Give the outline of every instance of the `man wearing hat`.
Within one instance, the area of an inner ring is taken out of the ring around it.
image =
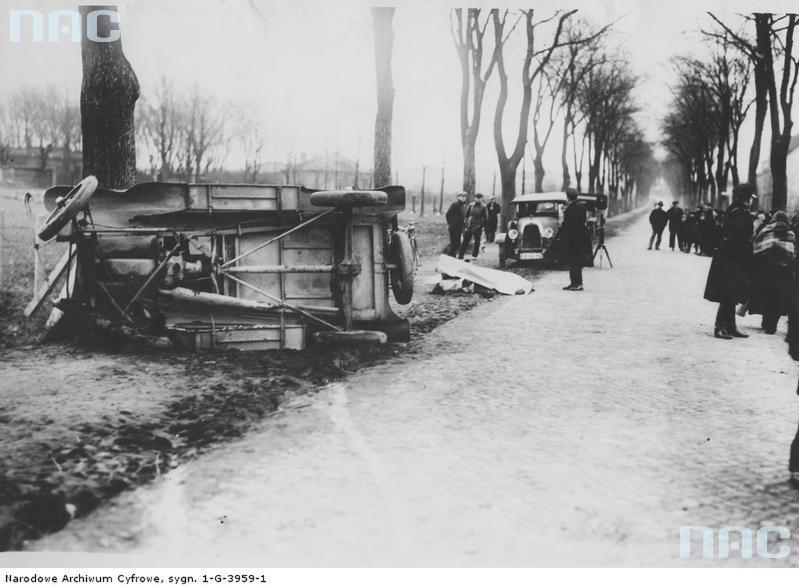
[[[458,256],[462,260],[470,241],[474,239],[473,251],[472,255],[473,259],[478,257],[481,242],[482,232],[488,221],[488,214],[487,209],[483,202],[483,194],[476,193],[473,201],[466,210],[465,229],[464,227],[463,237]]]
[[[682,244],[680,236],[680,231],[684,212],[678,205],[678,201],[674,200],[671,207],[667,212],[669,233],[669,247],[673,252],[675,248],[675,238],[677,238],[680,250],[682,248]]]
[[[572,291],[583,291],[583,284],[582,267],[593,267],[592,245],[590,235],[586,226],[587,218],[587,212],[584,205],[578,199],[578,192],[572,188],[567,188],[566,193],[568,202],[563,213],[564,219],[557,234],[558,247],[562,260],[568,265],[570,276],[570,284],[562,289]]]
[[[650,214],[649,221],[652,228],[652,235],[651,235],[648,249],[651,250],[653,247],[653,243],[655,243],[655,248],[659,250],[663,232],[669,219],[668,214],[663,209],[663,201],[658,201],[655,207]]]
[[[745,338],[749,336],[738,331],[735,321],[735,307],[736,303],[745,301],[748,295],[748,274],[753,255],[753,219],[749,209],[752,198],[755,197],[755,188],[750,183],[736,185],[732,193],[732,203],[725,214],[722,229],[722,240],[713,257],[708,275],[704,296],[708,300],[719,304],[715,322],[714,337],[722,339]]]
[[[447,222],[450,241],[449,251],[449,255],[453,257],[457,256],[460,249],[462,235],[465,223],[466,205],[465,206],[466,197],[466,193],[459,193],[455,202],[452,203],[448,209],[445,216]]]
[[[494,243],[496,231],[498,225],[499,217],[501,211],[501,207],[497,201],[495,196],[492,195],[489,199],[489,201],[486,207],[488,215],[488,222],[485,229],[486,241],[489,243]]]

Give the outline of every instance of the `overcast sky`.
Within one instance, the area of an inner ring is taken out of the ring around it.
[[[174,79],[178,87],[197,83],[203,91],[247,107],[263,125],[268,143],[266,158],[283,162],[289,153],[323,154],[337,150],[354,158],[359,153],[363,162],[370,167],[375,109],[373,44],[369,2],[362,0],[129,0],[119,3],[124,50],[140,80],[143,95],[148,95],[162,73]],[[417,184],[423,164],[440,169],[443,161],[456,182],[462,164],[458,124],[459,68],[449,32],[448,12],[454,2],[397,2],[393,68],[395,91],[393,156],[402,183]],[[657,125],[669,101],[670,58],[677,53],[704,51],[696,31],[709,23],[704,11],[711,10],[730,16],[736,11],[797,9],[794,1],[765,3],[695,0],[600,0],[534,3],[543,17],[558,7],[576,7],[599,26],[617,20],[610,43],[626,50],[637,74],[642,77],[637,92],[642,108],[640,121],[652,140],[657,140]],[[53,83],[78,96],[81,77],[80,46],[65,37],[57,43],[9,42],[9,9],[36,9],[43,12],[75,8],[77,4],[50,0],[0,0],[0,68],[3,94],[20,85]],[[488,190],[496,164],[490,130],[493,113],[492,89],[485,100],[481,138],[478,144],[479,189]],[[558,143],[553,141],[546,164],[549,177],[559,176]],[[518,82],[520,63],[508,58],[511,93]],[[511,100],[507,123],[510,128],[516,117]]]

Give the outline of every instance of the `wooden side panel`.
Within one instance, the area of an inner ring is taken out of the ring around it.
[[[355,225],[353,233],[353,253],[361,265],[362,271],[355,279],[353,283],[353,310],[358,311],[375,311],[375,278],[373,269],[374,259],[373,225]],[[356,318],[372,318],[373,312],[356,314]]]
[[[292,234],[240,260],[237,265],[329,265],[333,263],[331,228],[311,225],[305,229]],[[274,296],[293,304],[334,307],[335,303],[331,289],[331,273],[319,273],[287,274],[272,274],[264,273],[239,275],[241,279]],[[277,232],[256,233],[238,236],[238,253],[243,253],[277,236]],[[239,285],[238,296],[245,299],[268,302],[268,298],[249,288]]]

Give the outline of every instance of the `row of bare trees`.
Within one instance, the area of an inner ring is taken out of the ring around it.
[[[188,91],[180,92],[163,76],[152,92],[137,103],[136,138],[147,174],[158,180],[174,179],[195,181],[223,164],[230,150],[235,146],[243,156],[243,181],[256,182],[262,167],[265,135],[259,122],[255,120],[247,107],[228,105],[201,91],[196,85]],[[6,159],[10,148],[37,150],[41,159],[41,169],[46,170],[51,153],[61,151],[67,154],[81,151],[81,120],[79,104],[52,86],[39,87],[27,86],[16,90],[0,103],[0,160]],[[70,163],[70,157],[64,157],[63,162]]]
[[[754,136],[749,152],[746,181],[756,184],[761,154],[763,133],[768,115],[770,138],[769,164],[772,178],[772,209],[785,209],[787,202],[787,182],[786,163],[791,141],[792,111],[799,64],[795,50],[795,34],[799,16],[792,14],[753,13],[738,16],[738,22],[725,22],[712,13],[707,13],[713,25],[701,30],[713,50],[709,57],[701,60],[686,56],[676,59],[678,81],[674,88],[671,109],[663,122],[664,145],[670,155],[667,178],[673,188],[693,196],[695,200],[715,201],[716,195],[726,190],[729,180],[735,185],[741,180],[738,163],[739,130],[754,103]]]
[[[488,83],[495,74],[498,82],[498,98],[494,109],[493,136],[500,174],[503,205],[515,198],[517,173],[528,148],[532,149],[536,193],[542,191],[545,176],[544,155],[557,124],[561,124],[561,155],[562,189],[573,186],[582,191],[584,165],[588,168],[587,189],[591,192],[607,192],[618,209],[631,207],[633,194],[647,192],[657,173],[652,149],[633,117],[637,110],[632,94],[636,81],[627,62],[618,55],[611,55],[603,43],[611,25],[597,27],[578,17],[576,10],[561,11],[540,17],[535,9],[515,11],[495,9],[452,9],[451,14],[451,32],[461,67],[462,79],[460,102],[461,139],[464,159],[463,190],[470,195],[475,191],[475,147],[480,127],[483,101]],[[509,148],[504,137],[506,110],[510,90],[506,47],[517,29],[522,36],[524,49],[521,67],[521,105],[514,137]]]
[[[53,151],[60,150],[68,154],[81,149],[80,111],[77,102],[71,99],[64,93],[58,91],[55,86],[38,87],[26,86],[17,89],[8,95],[0,104],[0,160],[7,159],[9,148],[21,148],[38,151],[43,171],[47,167],[48,159]]]
[[[262,167],[265,136],[263,129],[246,106],[235,106],[220,101],[211,95],[204,94],[196,84],[189,91],[179,91],[167,77],[162,76],[154,91],[142,99],[138,106],[137,131],[138,141],[146,155],[148,174],[160,181],[175,179],[195,182],[212,171],[221,168],[235,142],[243,156],[244,166],[244,181],[256,182]]]

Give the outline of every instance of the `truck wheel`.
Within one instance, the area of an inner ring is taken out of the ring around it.
[[[39,229],[37,233],[38,238],[42,241],[48,241],[57,235],[60,230],[64,227],[77,215],[79,211],[84,209],[97,188],[98,182],[96,178],[90,175],[85,178],[68,193],[57,205],[45,222]]]
[[[414,276],[414,272],[413,253],[409,237],[405,232],[394,232],[389,243],[389,260],[394,267],[390,270],[390,280],[393,293],[396,301],[400,304],[409,304],[413,296]]]
[[[385,205],[388,201],[388,196],[385,192],[373,190],[369,191],[341,190],[330,190],[328,191],[319,191],[311,194],[310,201],[314,206],[325,207],[355,206],[359,207],[370,206],[378,206]]]

